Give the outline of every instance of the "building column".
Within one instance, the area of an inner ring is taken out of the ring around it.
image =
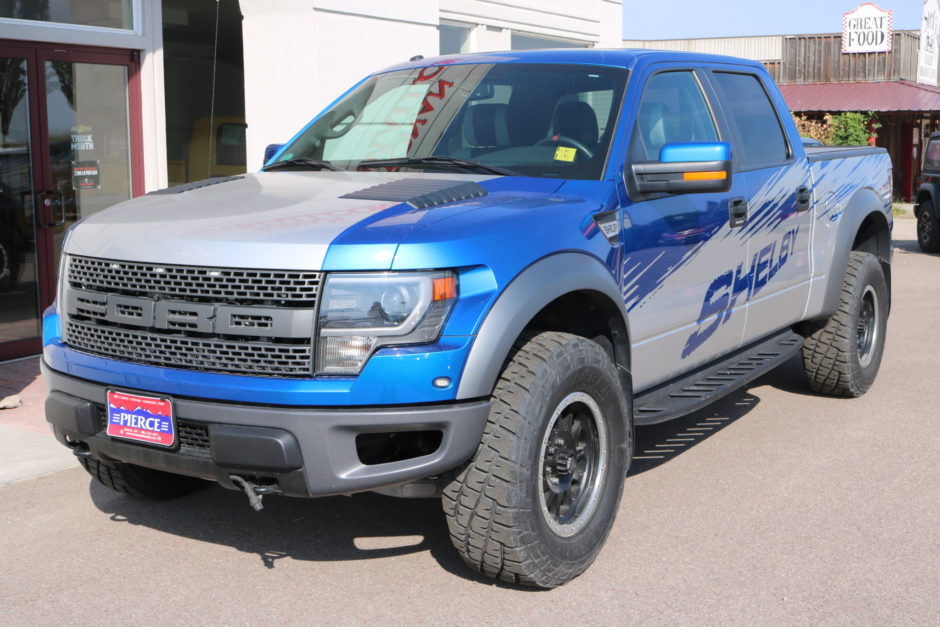
[[[258,170],[262,165],[264,149],[268,144],[285,142],[315,114],[314,106],[320,63],[318,47],[315,43],[316,22],[313,0],[238,0],[242,15],[244,61],[247,168],[249,172]]]

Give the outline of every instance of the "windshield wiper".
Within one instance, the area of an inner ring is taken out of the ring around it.
[[[262,168],[263,171],[270,171],[284,169],[324,169],[332,171],[341,171],[341,169],[328,161],[319,160],[307,157],[297,157],[291,159],[270,164]]]
[[[358,164],[357,169],[383,167],[422,167],[444,169],[455,169],[467,171],[478,172],[508,176],[522,176],[518,173],[502,167],[487,165],[479,162],[446,156],[429,156],[425,157],[411,157],[363,160]]]

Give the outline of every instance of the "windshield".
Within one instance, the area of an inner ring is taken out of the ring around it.
[[[601,179],[626,80],[627,70],[608,67],[510,63],[501,64],[447,65],[396,71],[373,76],[326,112],[280,155],[278,162],[301,158],[320,160],[344,170],[389,169],[467,170],[468,161],[529,176],[577,179]],[[401,164],[369,164],[370,160],[409,160]]]

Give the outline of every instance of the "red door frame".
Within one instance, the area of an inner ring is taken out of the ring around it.
[[[27,91],[30,131],[30,150],[33,191],[38,195],[34,199],[34,230],[36,238],[37,273],[40,313],[54,301],[56,289],[52,229],[43,226],[52,222],[51,210],[42,206],[39,197],[47,186],[51,170],[48,139],[44,67],[46,61],[61,61],[126,66],[128,80],[127,93],[130,152],[131,160],[131,196],[138,196],[144,193],[142,110],[139,51],[133,50],[5,40],[0,39],[0,56],[27,59]],[[0,361],[35,354],[41,352],[41,338],[37,337],[0,343]]]

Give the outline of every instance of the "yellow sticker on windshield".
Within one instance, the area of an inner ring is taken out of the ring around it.
[[[560,161],[573,162],[575,158],[577,150],[576,148],[570,147],[558,146],[554,154],[554,160]]]

